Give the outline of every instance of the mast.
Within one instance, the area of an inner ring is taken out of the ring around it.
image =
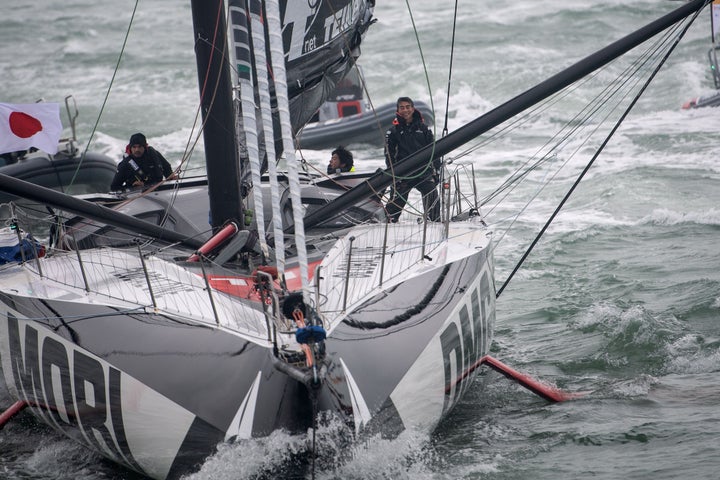
[[[467,143],[482,134],[517,115],[626,53],[650,38],[708,5],[712,0],[693,0],[655,21],[600,50],[537,85],[415,153],[393,166],[393,170],[388,169],[374,174],[362,183],[344,193],[333,201],[319,208],[305,217],[305,227],[310,228],[332,217],[346,208],[392,185],[393,174],[402,177],[413,176],[423,171],[433,157],[441,157]]]
[[[213,230],[217,230],[229,221],[234,220],[242,226],[243,210],[240,183],[241,175],[234,129],[235,119],[233,110],[232,87],[228,60],[227,35],[224,0],[191,0],[201,107],[204,127],[203,131],[210,202],[210,218]]]

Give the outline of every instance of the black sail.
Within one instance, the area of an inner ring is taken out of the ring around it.
[[[363,35],[372,21],[373,1],[361,2],[350,0],[326,0],[315,2],[284,1],[280,1],[280,10],[292,128],[294,132],[299,130],[311,117],[353,65]],[[248,171],[242,164],[246,159],[238,157],[234,127],[236,115],[241,116],[243,112],[234,112],[229,50],[223,0],[204,2],[193,0],[192,7],[199,83],[204,124],[204,137],[210,200],[211,220],[214,229],[243,217],[243,171]],[[255,65],[252,53],[252,40],[244,34],[249,28],[246,20],[239,13],[248,8],[259,8],[258,3],[231,2],[231,23],[235,21],[243,23],[242,28],[231,28],[232,36],[243,35],[243,39],[234,38],[237,75],[267,75],[271,88],[271,102],[276,106],[271,72],[259,65],[257,70],[245,70],[244,65]],[[281,153],[282,140],[277,132],[275,136],[276,152]],[[255,76],[252,85],[259,85]],[[273,124],[279,125],[276,117]]]

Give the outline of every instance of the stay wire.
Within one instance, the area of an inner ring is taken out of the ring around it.
[[[548,100],[531,109],[525,114],[489,136],[482,141],[470,147],[456,155],[452,160],[457,160],[498,140],[505,137],[511,132],[534,118],[538,117],[549,108],[563,99],[598,75],[597,71],[575,84],[575,86],[553,96]],[[508,188],[548,159],[547,155],[537,160],[525,172],[522,167],[527,167],[534,155],[511,175],[507,180],[493,192],[487,195],[479,204],[485,205],[495,196]],[[632,63],[618,78],[619,80],[626,79],[618,83],[622,85],[628,82],[628,77],[641,68],[638,66],[654,56],[662,47],[658,46],[651,48],[638,60]],[[595,99],[599,101],[604,98],[609,98],[613,96],[614,86],[619,82],[613,82],[604,89],[602,94]],[[567,124],[572,124],[580,121],[580,126],[588,120],[582,120],[582,110]],[[671,30],[659,45],[665,45],[673,35],[677,32],[677,28]],[[551,144],[558,135],[554,135],[544,146]]]
[[[455,3],[453,19],[453,26],[451,42],[448,77],[447,89],[446,104],[444,124],[442,134],[444,138],[448,133],[449,105],[452,73],[454,54],[455,41],[457,18],[458,4],[458,0],[456,0]]]
[[[697,17],[701,11],[697,11],[688,23],[684,27],[673,43],[625,110],[606,137],[595,153],[561,201],[515,267],[496,294],[496,299],[500,296],[506,287],[532,251],[534,247],[539,241],[559,213],[562,208],[601,153],[627,117],[647,88],[677,46]]]
[[[101,107],[92,130],[80,159],[79,163],[71,180],[69,186],[73,185],[76,178],[85,159],[88,150],[96,132],[105,107],[109,98],[110,93],[120,66],[129,37],[130,32],[132,27],[139,2],[139,0],[136,0],[131,16],[117,61]]]
[[[222,13],[224,8],[223,3],[219,3],[215,21],[212,44],[210,42],[210,56],[200,92],[200,101],[196,110],[192,131],[196,128],[198,120],[201,116],[202,106],[202,102],[205,98],[212,61],[213,56],[217,54],[221,56],[223,62],[227,60],[226,55],[227,41],[223,42],[223,49],[219,51],[215,42],[221,23]],[[191,141],[192,133],[188,136],[188,140],[185,147],[185,151],[178,170],[189,160],[191,152],[194,150],[204,130],[206,124],[209,120],[209,115],[201,120],[201,124],[194,141]],[[215,80],[210,101],[210,105],[214,104],[217,97],[220,81],[220,76],[218,75]],[[174,204],[177,197],[179,184],[176,181],[171,204]],[[165,223],[169,217],[170,213],[170,205],[164,213],[161,224]],[[196,44],[195,49],[202,39],[196,37]],[[156,188],[159,184],[149,189],[148,193]],[[189,146],[192,142],[192,147]],[[211,106],[208,111],[212,108]]]
[[[194,131],[201,115],[202,101],[205,97],[210,87],[212,87],[210,99],[210,105],[214,104],[217,97],[220,79],[219,75],[215,80],[215,84],[209,87],[208,82],[211,67],[212,57],[216,54],[221,56],[225,62],[225,55],[227,46],[227,42],[223,42],[223,48],[221,51],[214,42],[221,24],[221,14],[224,8],[222,3],[220,3],[217,10],[212,42],[200,37],[196,38],[196,49],[198,43],[203,42],[209,46],[210,50],[211,59],[208,64],[200,91],[200,102],[196,111],[192,131]],[[194,140],[191,140],[193,133],[191,133],[186,144],[181,164],[177,167],[176,172],[179,172],[184,164],[189,161],[190,155],[197,145],[207,122],[209,118],[203,118]],[[158,187],[166,182],[166,179],[146,189],[139,196],[126,199],[121,205],[129,204],[139,198],[145,197],[155,191]],[[175,182],[174,194],[160,221],[160,225],[164,225],[169,217],[170,211],[170,206],[174,203],[178,193],[179,183]]]
[[[485,206],[493,199],[504,192],[504,196],[489,211],[493,211],[509,194],[516,187],[533,171],[556,156],[560,147],[588,125],[590,120],[598,115],[605,104],[615,97],[624,89],[628,89],[628,93],[622,94],[622,99],[627,98],[631,91],[641,80],[632,81],[636,73],[644,69],[650,61],[662,51],[677,33],[680,27],[675,27],[668,32],[662,40],[649,49],[629,66],[589,104],[578,112],[572,119],[568,121],[563,129],[546,142],[531,159],[523,163],[522,168],[518,169],[496,189],[480,201],[480,205]],[[582,147],[606,120],[615,107],[613,107],[592,131],[578,149]],[[533,163],[529,162],[538,156],[547,146],[554,144],[548,151],[540,156]],[[571,90],[574,90],[598,74],[596,72]],[[572,125],[575,125],[562,135],[563,130]],[[567,94],[562,94],[563,98]]]
[[[412,13],[412,8],[410,7],[409,0],[405,0],[405,1],[415,37],[418,50],[423,68],[424,75],[427,87],[431,110],[433,114],[433,120],[436,117],[432,92],[428,70],[414,17]],[[403,180],[408,180],[422,177],[432,165],[432,161],[429,161],[423,170],[414,175],[406,176],[398,176],[394,174],[392,162],[390,164],[391,174],[393,175],[393,184],[396,179]],[[431,158],[434,157],[435,145],[435,141],[433,141],[432,146]],[[394,184],[392,188],[396,188]]]
[[[621,97],[616,106],[609,109],[605,115],[590,132],[582,143],[578,145],[548,181],[544,181],[537,191],[518,214],[514,218],[499,239],[495,243],[495,247],[499,244],[515,222],[540,193],[559,173],[600,128],[620,104],[620,101],[624,101],[642,80],[635,78],[638,72],[645,70],[649,63],[667,48],[669,43],[677,34],[681,27],[677,26],[668,31],[662,40],[650,48],[619,75],[617,80],[608,85],[594,100],[575,115],[567,124],[575,126],[561,136],[562,131],[553,136],[552,140],[558,139],[558,141],[549,141],[539,149],[538,154],[550,144],[555,144],[552,148],[541,156],[524,171],[517,170],[498,190],[479,203],[485,206],[491,197],[504,192],[503,198],[507,197],[511,191],[519,185],[528,175],[542,164],[556,157],[561,149],[561,145],[565,144],[587,126],[590,120],[600,114],[604,106],[613,98]],[[489,210],[491,212],[500,204],[501,200]],[[530,162],[525,162],[525,167]]]

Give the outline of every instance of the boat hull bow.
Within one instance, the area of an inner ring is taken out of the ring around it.
[[[7,267],[0,286],[0,358],[4,379],[13,398],[27,403],[37,417],[57,430],[129,468],[158,479],[173,478],[197,469],[220,443],[266,436],[277,430],[304,435],[321,418],[336,418],[354,434],[376,434],[392,437],[407,429],[430,430],[452,409],[467,388],[491,342],[494,319],[494,289],[489,244],[469,249],[474,237],[464,247],[448,242],[426,254],[426,258],[407,266],[403,253],[388,254],[387,280],[365,291],[358,286],[381,267],[367,262],[348,277],[332,276],[334,261],[339,272],[349,259],[341,251],[350,238],[339,239],[337,249],[324,257],[319,290],[326,300],[318,306],[328,332],[317,361],[317,383],[288,374],[288,369],[309,372],[303,361],[279,359],[258,303],[248,308],[249,299],[214,291],[218,323],[200,315],[203,290],[195,286],[198,297],[192,301],[198,314],[171,310],[173,295],[196,295],[179,287],[197,281],[195,273],[146,259],[148,267],[163,272],[165,289],[154,288],[154,307],[140,297],[148,293],[128,255],[122,256],[123,271],[110,265],[101,248],[98,255],[119,280],[111,289],[132,302],[88,292],[81,286],[60,285],[48,278],[70,270],[71,255],[42,258],[44,276],[33,270],[33,262]],[[341,309],[338,286],[351,280],[354,293],[341,296],[350,302]],[[352,231],[350,237],[361,238],[364,230],[384,230],[381,224]],[[91,273],[87,276],[93,291],[101,288]],[[395,235],[406,235],[406,226],[394,225]],[[29,286],[20,292],[12,286],[20,283]],[[152,280],[160,281],[161,274],[150,273]],[[92,252],[83,252],[87,263]]]

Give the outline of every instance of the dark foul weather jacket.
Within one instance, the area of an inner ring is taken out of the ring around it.
[[[387,169],[393,165],[433,142],[433,134],[423,120],[422,116],[418,110],[414,110],[412,122],[408,123],[401,116],[397,115],[393,122],[392,126],[386,131],[386,147],[385,156]],[[431,176],[434,172],[433,168],[428,168],[423,178]]]
[[[134,182],[140,180],[147,186],[157,183],[170,176],[173,172],[172,168],[168,161],[156,150],[148,145],[142,157],[136,158],[131,155],[125,156],[118,165],[117,171],[111,185],[111,191],[114,191],[132,187]]]

